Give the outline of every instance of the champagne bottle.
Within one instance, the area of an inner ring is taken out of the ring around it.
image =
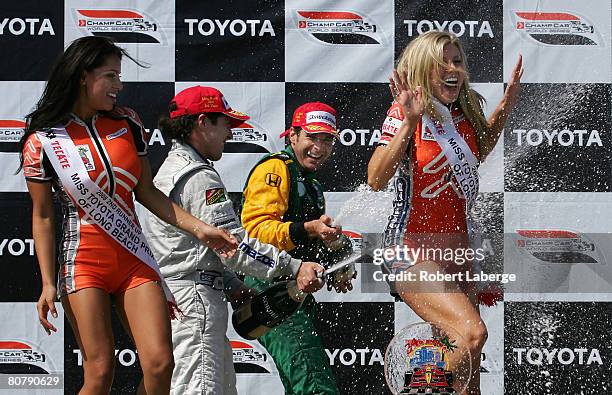
[[[298,310],[307,295],[300,291],[295,280],[278,282],[274,284],[253,297],[233,312],[232,321],[234,328],[239,335],[248,340],[253,340],[263,335],[289,317]]]
[[[333,251],[340,251],[340,250],[344,251],[349,250],[352,252],[353,246],[352,247],[352,242],[350,240],[345,234],[341,234],[339,238],[333,241],[326,244],[327,248],[328,248]]]
[[[345,234],[341,234],[338,239],[327,243],[321,243],[316,259],[324,266],[328,267],[350,256],[353,252],[353,245],[350,239]]]
[[[352,241],[342,232],[337,240],[330,242],[323,243],[327,248],[333,251],[345,251],[350,250],[348,256],[353,249]],[[336,218],[336,220],[332,222],[330,226],[333,228],[336,228],[341,226],[340,222]]]
[[[329,243],[325,244],[323,248],[319,250],[319,258],[321,263],[328,269],[338,263],[346,260],[354,254],[354,250],[352,241],[345,234],[341,234],[339,238]],[[356,272],[354,263],[349,263],[343,269],[335,270],[326,277],[327,290],[332,290],[334,283],[345,282],[355,277]]]

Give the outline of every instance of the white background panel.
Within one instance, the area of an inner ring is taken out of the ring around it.
[[[525,70],[523,81],[528,83],[543,82],[559,83],[574,82],[580,83],[593,82],[612,82],[611,49],[611,32],[610,15],[612,3],[608,0],[575,1],[571,0],[514,0],[504,2],[504,81],[508,81],[519,54],[523,55]],[[593,34],[583,34],[598,45],[556,45],[548,44],[537,41],[521,30],[517,29],[517,23],[521,21],[516,19],[516,12],[565,13],[578,16],[581,23],[593,28]]]
[[[237,390],[240,395],[257,395],[261,394],[274,395],[281,395],[284,393],[282,384],[276,367],[270,355],[266,352],[265,348],[256,341],[245,340],[239,335],[235,331],[232,324],[232,309],[228,304],[228,323],[227,338],[231,341],[238,341],[246,344],[245,348],[238,347],[233,350],[234,355],[234,363],[241,362],[250,363],[258,366],[268,371],[268,373],[237,373]],[[246,355],[253,356],[251,361],[243,357],[241,359],[240,355]]]
[[[45,81],[0,81],[0,95],[3,99],[0,108],[0,121],[24,121],[26,115],[33,110],[36,102],[44,90]],[[19,132],[17,128],[12,128],[6,132],[11,134],[1,141],[9,144],[14,148],[12,152],[0,152],[0,192],[23,192],[27,190],[22,170],[18,174],[14,174],[19,166],[19,155],[16,150],[18,141],[21,135],[12,134]]]
[[[57,328],[57,332],[48,336],[38,321],[38,314],[36,308],[36,303],[0,303],[0,315],[2,319],[0,323],[0,342],[17,342],[27,344],[34,354],[44,355],[44,362],[32,362],[25,359],[20,363],[35,365],[52,374],[64,374],[64,314],[61,304],[57,301],[56,306],[58,318],[52,318],[49,313],[49,321]],[[35,395],[58,395],[64,393],[63,389],[42,390],[29,389],[19,392]],[[17,392],[13,389],[0,389],[0,394],[11,395]]]
[[[394,59],[393,47],[394,31],[393,0],[369,0],[356,2],[348,0],[343,0],[331,2],[322,0],[286,0],[285,5],[286,44],[285,51],[285,71],[286,81],[297,82],[387,82],[392,70]],[[380,44],[344,44],[336,45],[318,40],[307,29],[298,27],[299,21],[305,19],[299,16],[298,11],[309,11],[350,12],[361,16],[364,22],[376,26],[376,32],[369,35]]]
[[[64,10],[65,16],[65,44],[67,45],[75,39],[92,34],[88,27],[79,27],[79,20],[86,20],[78,10],[97,10],[130,11],[143,16],[143,22],[148,29],[142,34],[158,41],[157,43],[128,43],[117,40],[119,45],[128,51],[130,55],[142,63],[147,64],[151,67],[144,68],[140,67],[128,59],[124,58],[122,64],[122,80],[127,81],[174,81],[174,14],[175,4],[173,0],[163,2],[148,0],[132,0],[128,2],[120,0],[107,0],[95,2],[80,0],[66,0]],[[155,23],[156,30],[151,29]],[[101,20],[109,20],[105,18],[97,18]]]
[[[507,235],[504,250],[504,265],[507,273],[516,273],[519,281],[510,287],[510,298],[515,297],[519,300],[525,300],[525,296],[520,294],[520,290],[533,294],[537,292],[550,293],[549,300],[585,300],[583,296],[577,296],[585,292],[602,293],[598,300],[610,294],[612,274],[612,234],[609,233],[612,228],[612,218],[609,214],[612,210],[612,194],[606,193],[504,193],[504,227]],[[568,231],[577,234],[586,245],[590,246],[586,252],[597,260],[597,264],[577,263],[545,263],[527,254],[524,250],[516,247],[516,243],[512,234],[518,230],[543,230]]]
[[[356,233],[382,233],[386,224],[388,216],[392,209],[392,194],[388,192],[376,192],[368,191],[362,186],[359,192],[325,192],[326,206],[326,213],[342,226],[344,230]],[[362,292],[362,284],[364,273],[362,266],[367,264],[357,263],[357,278],[353,282],[354,290],[345,294],[335,292],[335,290],[327,291],[326,287],[314,295],[318,301],[329,302],[390,302],[394,300],[387,291],[376,293]]]

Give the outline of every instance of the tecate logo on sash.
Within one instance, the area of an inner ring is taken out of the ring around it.
[[[245,35],[253,37],[259,36],[260,37],[268,35],[271,36],[276,36],[273,26],[270,20],[259,20],[251,19],[245,20],[237,19],[233,20],[205,19],[193,19],[183,19],[188,26],[188,35],[193,36],[196,32],[203,36],[219,35],[220,36],[241,36]]]
[[[572,45],[581,46],[594,45],[598,46],[603,44],[602,39],[595,28],[594,24],[590,23],[586,18],[579,16],[574,12],[570,13],[566,12],[544,12],[522,11],[516,11],[512,14],[515,21],[515,27],[518,32],[541,45],[550,45],[554,46],[563,45]]]
[[[384,44],[383,37],[378,30],[377,26],[372,19],[354,12],[344,11],[327,11],[319,10],[315,11],[299,10],[295,14],[299,31],[318,41],[330,44],[341,45],[353,44],[378,45]]]
[[[555,348],[551,349],[543,348],[513,348],[516,362],[520,365],[524,363],[537,366],[558,364],[565,365],[575,364],[580,365],[592,365],[590,364],[604,365],[598,349],[576,348],[572,349],[568,348]]]
[[[544,144],[550,146],[556,145],[565,147],[572,146],[588,147],[593,145],[603,147],[599,131],[595,130],[571,130],[565,129],[561,130],[555,129],[548,130],[530,129],[515,129],[512,131],[516,136],[516,141],[519,146],[525,144],[533,146],[538,146]]]
[[[494,34],[490,22],[486,20],[482,21],[473,20],[471,21],[461,21],[413,20],[404,20],[403,23],[408,27],[408,35],[411,37],[416,34],[422,34],[431,30],[449,31],[459,37],[467,34],[470,37],[481,37],[485,36],[490,38],[494,38]]]
[[[158,24],[151,18],[144,15],[141,11],[125,9],[121,10],[87,9],[74,10],[74,18],[78,28],[89,34],[94,35],[108,36],[113,38],[120,43],[166,43],[162,33],[158,29]]]
[[[17,36],[25,35],[36,36],[50,35],[51,36],[55,36],[55,31],[51,22],[50,19],[30,18],[3,18],[0,22],[0,35],[7,35],[9,34]]]

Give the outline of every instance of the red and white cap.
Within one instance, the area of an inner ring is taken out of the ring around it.
[[[212,87],[195,86],[185,89],[178,93],[169,103],[176,103],[176,109],[170,112],[171,119],[186,115],[197,115],[203,113],[222,113],[230,118],[230,123],[232,128],[237,127],[251,118],[245,114],[232,109],[220,91]]]
[[[337,136],[336,118],[337,114],[335,109],[328,105],[321,102],[309,102],[298,107],[294,112],[291,126],[296,127],[300,127],[308,133],[328,133]],[[289,134],[290,129],[288,129],[279,136],[282,138]]]

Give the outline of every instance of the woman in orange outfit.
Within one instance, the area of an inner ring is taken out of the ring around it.
[[[470,236],[477,236],[469,217],[469,212],[478,193],[477,167],[493,149],[502,131],[508,115],[517,102],[520,78],[523,71],[521,57],[514,69],[503,98],[489,120],[485,119],[482,108],[483,97],[470,88],[465,55],[459,40],[448,32],[430,31],[414,39],[402,53],[389,85],[394,98],[382,128],[382,137],[368,164],[368,183],[375,190],[383,189],[392,179],[395,193],[394,207],[385,231],[383,247],[405,246],[413,251],[408,259],[389,260],[386,265],[390,272],[413,272],[415,281],[398,281],[393,284],[400,297],[424,320],[458,332],[463,340],[457,341],[471,351],[471,377],[459,376],[455,386],[467,387],[466,393],[471,395],[480,394],[479,377],[481,351],[487,337],[487,329],[479,314],[479,295],[475,286],[459,276],[449,277],[458,281],[430,281],[422,279],[421,274],[464,274],[471,266],[462,259],[454,261],[440,255],[424,256],[425,249],[445,251],[465,250],[470,247]],[[455,358],[451,365],[455,370],[466,372],[469,361]]]
[[[53,67],[43,94],[34,111],[27,116],[27,127],[21,142],[22,164],[33,206],[33,235],[42,276],[42,292],[37,305],[40,323],[49,334],[56,329],[47,318],[48,311],[56,318],[55,299],[59,297],[83,355],[84,381],[80,394],[105,394],[110,392],[114,368],[114,342],[110,319],[111,298],[113,298],[117,311],[137,348],[143,376],[138,393],[165,394],[169,392],[173,363],[168,304],[174,300],[165,286],[139,227],[134,208],[133,196],[155,215],[191,234],[223,255],[233,255],[237,242],[226,233],[191,216],[173,203],[153,185],[148,161],[144,128],[136,113],[128,108],[116,106],[117,96],[123,87],[120,78],[122,56],[128,54],[107,38],[91,36],[75,40],[60,57]],[[60,269],[56,288],[53,193],[60,199],[63,211],[63,231],[59,255]]]

